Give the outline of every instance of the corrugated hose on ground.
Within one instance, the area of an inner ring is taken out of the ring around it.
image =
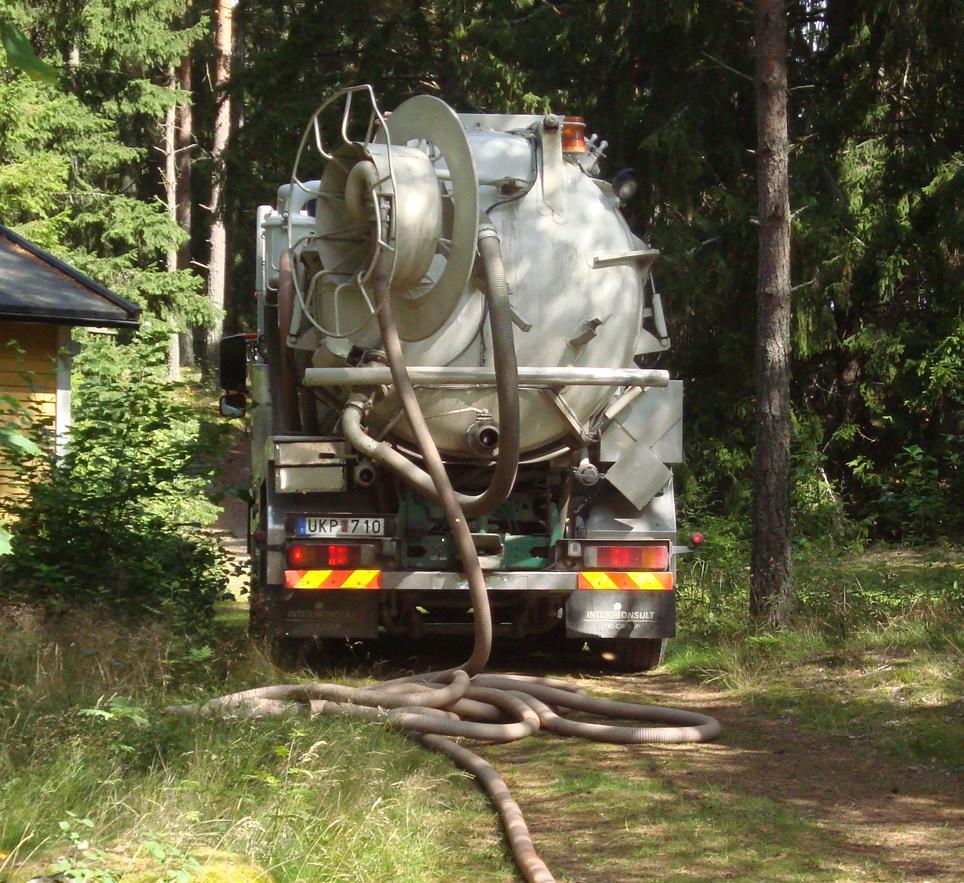
[[[413,735],[422,745],[442,752],[477,779],[499,812],[512,855],[523,878],[530,883],[550,883],[555,879],[536,851],[521,810],[496,770],[477,754],[453,740],[462,738],[494,743],[517,741],[540,731],[618,744],[699,742],[715,738],[721,730],[717,721],[707,715],[671,708],[600,699],[589,696],[580,687],[555,679],[482,673],[491,653],[493,630],[484,577],[465,515],[494,510],[507,498],[515,478],[519,448],[519,401],[512,328],[499,241],[490,227],[480,235],[479,248],[486,274],[501,426],[500,452],[491,486],[479,497],[461,497],[454,491],[411,384],[393,318],[386,256],[377,261],[374,277],[378,323],[396,391],[422,453],[431,488],[411,470],[426,473],[384,443],[376,442],[361,429],[367,400],[351,397],[342,421],[347,439],[365,454],[395,469],[400,458],[404,480],[443,507],[466,575],[475,620],[472,653],[461,667],[356,688],[337,684],[315,683],[261,687],[217,698],[203,704],[172,707],[168,712],[209,716],[247,715],[260,716],[281,715],[299,709],[311,714],[342,714],[382,720]],[[629,725],[575,721],[564,717],[565,710],[638,723]],[[376,456],[365,439],[396,456]]]

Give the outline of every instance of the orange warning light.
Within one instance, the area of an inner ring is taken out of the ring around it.
[[[579,116],[566,116],[563,123],[562,144],[563,151],[567,153],[582,153],[586,152],[585,134],[585,121],[583,117]]]

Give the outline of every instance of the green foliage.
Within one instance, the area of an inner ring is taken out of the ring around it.
[[[68,819],[59,821],[58,826],[77,853],[75,858],[62,858],[53,869],[55,874],[62,875],[66,880],[95,883],[119,883],[119,877],[106,868],[108,856],[103,850],[91,846],[88,839],[95,824],[92,819],[78,816],[75,812],[67,811]]]
[[[148,832],[143,834],[141,849],[157,866],[145,875],[143,871],[131,874],[118,859],[118,855],[92,845],[90,841],[95,834],[96,823],[90,818],[82,818],[77,814],[68,810],[66,814],[68,818],[57,825],[70,844],[70,853],[56,862],[50,872],[66,880],[81,883],[118,883],[122,880],[140,877],[153,883],[196,883],[202,869],[201,862],[194,856],[180,848],[166,837]]]
[[[74,11],[58,3],[5,3],[3,12],[32,36],[41,54],[54,55],[59,47],[67,47],[67,70],[56,85],[6,71],[0,72],[0,218],[37,243],[167,321],[172,329],[207,325],[212,317],[199,276],[191,270],[167,271],[162,262],[187,236],[174,222],[160,198],[160,125],[167,110],[182,97],[168,80],[168,67],[177,64],[204,32],[205,22],[182,25],[189,5],[183,0],[97,0]]]
[[[958,451],[949,451],[941,462],[918,445],[910,445],[897,454],[893,470],[880,475],[869,457],[862,455],[847,464],[852,470],[855,479],[863,484],[868,507],[873,511],[879,529],[891,535],[903,536],[910,540],[927,540],[944,535],[959,534],[964,527],[964,512],[954,495],[956,491],[948,477],[948,473],[961,473],[962,457]]]
[[[219,439],[207,433],[181,392],[164,380],[165,330],[147,327],[138,338],[122,346],[96,335],[89,335],[77,363],[75,382],[75,416],[67,453],[56,469],[36,470],[30,456],[12,457],[30,494],[4,504],[15,518],[11,552],[0,566],[0,592],[45,603],[53,609],[76,604],[97,604],[134,614],[161,613],[189,628],[197,628],[211,616],[214,602],[224,591],[225,564],[216,542],[202,529],[215,518],[217,508],[204,494],[212,476]]]
[[[792,164],[798,203],[806,206],[795,227],[799,279],[812,281],[802,288],[796,304],[801,392],[823,417],[828,472],[843,486],[851,511],[863,519],[878,537],[916,539],[960,533],[961,523],[949,501],[964,491],[959,458],[964,370],[961,342],[962,282],[958,267],[961,236],[962,130],[954,96],[961,88],[964,70],[945,11],[932,4],[870,2],[835,21],[798,49],[800,75],[818,87],[802,97],[801,147]]]
[[[899,623],[902,619],[931,618],[938,622],[953,621],[964,607],[964,582],[961,578],[960,555],[952,548],[937,547],[926,556],[880,550],[863,555],[852,545],[828,540],[798,544],[793,556],[796,602],[795,623],[802,631],[813,630],[833,636],[845,635],[870,624]],[[730,519],[712,519],[698,524],[706,539],[697,554],[680,560],[677,596],[679,621],[687,639],[708,644],[730,640],[746,641],[746,603],[749,581],[749,538],[741,523]],[[764,634],[751,640],[770,640]]]
[[[5,20],[0,22],[0,39],[7,57],[7,63],[12,67],[21,70],[33,79],[48,82],[54,82],[58,78],[56,69],[37,58],[26,36],[11,22]]]

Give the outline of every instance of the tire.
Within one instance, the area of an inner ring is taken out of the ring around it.
[[[304,667],[309,647],[315,643],[310,639],[273,635],[269,626],[269,619],[266,609],[266,601],[264,592],[252,585],[249,603],[248,633],[251,639],[261,644],[270,662],[281,671],[292,672]]]
[[[610,666],[622,672],[645,672],[657,667],[662,661],[666,643],[664,639],[617,639],[602,639],[591,643],[592,648],[597,651]]]
[[[253,585],[249,597],[248,635],[255,640],[263,640],[267,634],[267,621],[264,609],[264,601],[263,596]]]
[[[284,672],[294,672],[307,666],[307,658],[314,643],[309,639],[284,636],[274,636],[268,638],[266,642],[266,649],[270,660],[275,667]]]

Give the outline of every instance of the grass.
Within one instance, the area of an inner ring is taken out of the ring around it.
[[[0,880],[18,881],[52,868],[63,858],[73,868],[93,867],[102,879],[165,879],[187,855],[204,855],[194,876],[215,881],[226,855],[243,858],[251,880],[259,867],[277,881],[442,880],[465,861],[481,859],[462,850],[451,826],[469,824],[489,833],[487,848],[499,840],[486,803],[444,759],[425,753],[411,741],[380,726],[336,718],[311,721],[296,717],[267,721],[197,721],[165,717],[159,709],[176,699],[198,697],[281,678],[253,648],[226,632],[217,648],[178,642],[159,627],[130,628],[103,622],[94,630],[81,618],[43,625],[23,609],[0,628],[0,721],[5,733],[0,760]],[[438,809],[448,804],[458,807],[455,819]],[[229,879],[245,880],[235,864]],[[494,863],[506,861],[497,847]]]
[[[790,881],[857,879],[878,880],[890,878],[880,861],[853,854],[842,838],[782,802],[741,787],[740,771],[710,748],[689,746],[630,748],[557,740],[523,742],[485,750],[486,755],[509,774],[509,783],[535,829],[555,834],[538,838],[539,850],[560,881],[600,880],[613,881],[646,879],[680,881],[715,879]]]
[[[690,608],[689,634],[670,645],[664,669],[723,689],[749,700],[771,715],[795,719],[825,734],[873,741],[901,760],[933,763],[955,771],[964,767],[964,643],[961,615],[964,556],[953,548],[920,551],[879,549],[865,555],[828,557],[803,554],[797,558],[796,579],[802,610],[795,628],[774,634],[752,634],[740,626],[699,631],[700,617],[693,598],[705,597],[705,580],[722,584],[728,575],[703,568],[687,602]],[[726,618],[711,610],[708,617],[715,624]]]
[[[283,678],[244,636],[238,605],[225,604],[207,638],[186,640],[157,623],[137,626],[76,614],[45,621],[27,607],[0,612],[0,882],[21,883],[34,875],[66,867],[92,883],[355,881],[504,881],[517,879],[492,811],[483,796],[444,759],[381,727],[342,718],[202,721],[166,717],[161,708]],[[910,765],[950,771],[961,764],[961,637],[951,604],[960,576],[960,555],[891,552],[797,561],[797,578],[804,604],[797,630],[775,635],[748,634],[739,619],[742,573],[709,563],[681,589],[681,622],[690,632],[673,643],[664,670],[704,683],[736,708],[755,708],[759,720],[794,721],[830,745],[858,745]],[[507,778],[533,829],[539,849],[561,881],[657,879],[812,880],[902,879],[901,864],[881,850],[856,847],[857,829],[842,830],[830,803],[825,814],[765,783],[783,767],[750,724],[730,726],[719,745],[626,747],[541,737],[483,751]],[[638,681],[602,678],[595,692],[641,701]],[[844,610],[837,586],[854,586]],[[698,703],[715,695],[704,689]]]

